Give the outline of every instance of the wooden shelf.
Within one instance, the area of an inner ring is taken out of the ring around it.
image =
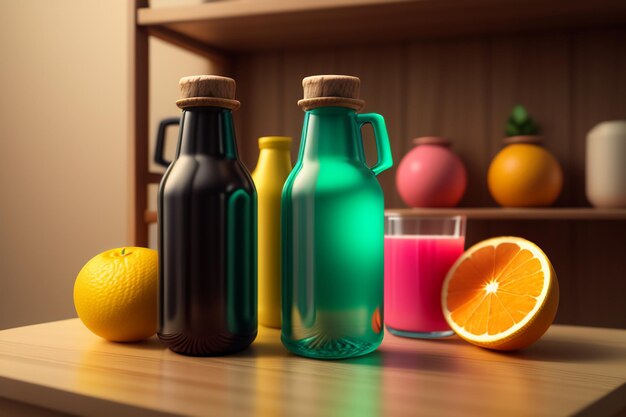
[[[417,340],[386,335],[380,348],[372,354],[359,358],[335,361],[312,360],[289,354],[281,344],[279,330],[260,327],[258,336],[250,348],[231,356],[201,358],[178,355],[168,350],[154,338],[140,343],[111,343],[95,336],[77,319],[62,321],[0,331],[0,409],[4,415],[36,415],[143,416],[311,416],[390,416],[425,415],[442,417],[465,415],[490,416],[616,416],[626,405],[626,363],[623,359],[626,346],[626,330],[554,325],[534,346],[522,351],[505,354],[475,347],[455,337],[438,340]]]
[[[404,208],[400,209],[387,209],[384,214],[389,215],[395,214],[400,215],[437,216],[442,216],[465,215],[468,219],[481,220],[626,220],[626,209],[607,209],[585,208],[424,208],[420,209],[412,208]],[[158,214],[154,211],[147,211],[144,216],[147,223],[156,223]]]
[[[370,43],[396,42],[411,39],[476,34],[522,32],[560,28],[607,26],[626,23],[626,2],[621,0],[413,0],[239,0],[235,1],[220,1],[188,6],[154,8],[139,8],[136,23],[149,29],[152,34],[197,52],[221,50],[232,51],[246,51],[264,49],[300,48],[314,45],[318,47]]]
[[[626,220],[626,209],[607,209],[585,208],[562,208],[558,207],[546,208],[497,208],[432,208],[417,209],[413,208],[401,209],[387,209],[384,214],[435,216],[463,215],[470,219],[497,220],[509,220],[513,219],[520,220]]]
[[[590,129],[601,121],[623,118],[626,113],[626,54],[626,0],[252,0],[208,1],[202,4],[149,9],[147,0],[129,1],[129,19],[134,25],[131,40],[133,74],[129,91],[133,102],[130,112],[134,135],[131,166],[131,222],[129,242],[141,246],[149,245],[149,230],[157,220],[147,193],[148,185],[158,183],[161,175],[148,173],[149,125],[150,87],[149,38],[156,37],[210,59],[213,73],[231,76],[238,81],[237,95],[244,105],[236,115],[239,153],[245,166],[253,167],[258,159],[256,138],[272,133],[299,137],[302,127],[302,113],[295,104],[302,95],[301,80],[306,75],[330,73],[357,74],[363,81],[362,96],[368,102],[366,110],[385,115],[396,163],[412,148],[411,137],[424,134],[438,134],[454,139],[454,149],[467,163],[469,185],[463,208],[427,210],[391,209],[387,212],[433,215],[465,214],[470,220],[472,240],[507,234],[529,237],[547,251],[561,279],[562,299],[558,320],[563,323],[623,327],[623,260],[626,211],[587,208],[584,190],[585,138]],[[504,209],[494,207],[485,185],[485,169],[501,146],[502,127],[513,105],[523,102],[543,126],[548,150],[562,163],[565,182],[560,205],[569,204],[579,207],[534,209]],[[389,208],[404,206],[395,189],[394,169],[379,178]],[[365,155],[374,155],[373,141],[365,139]]]
[[[157,221],[157,213],[158,212],[149,210],[145,212],[144,218],[146,223],[156,223]]]

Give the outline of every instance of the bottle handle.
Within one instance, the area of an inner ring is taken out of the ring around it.
[[[388,136],[385,122],[383,116],[375,113],[367,113],[365,114],[357,114],[356,118],[360,128],[362,128],[365,124],[369,124],[373,127],[378,157],[377,162],[370,168],[376,176],[377,175],[393,166],[393,160]]]
[[[170,165],[171,161],[169,161],[164,158],[165,140],[165,133],[168,126],[180,124],[180,118],[178,117],[163,119],[159,124],[156,141],[154,160],[154,162],[162,166],[167,167]]]

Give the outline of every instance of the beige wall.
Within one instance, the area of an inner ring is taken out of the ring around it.
[[[43,0],[0,1],[0,329],[75,316],[72,298],[73,283],[77,273],[86,261],[102,250],[127,244],[127,186],[129,175],[127,163],[128,119],[128,21],[126,1],[68,0],[50,2]],[[160,117],[175,115],[176,82],[180,76],[207,71],[207,62],[156,41],[152,45],[152,127]]]

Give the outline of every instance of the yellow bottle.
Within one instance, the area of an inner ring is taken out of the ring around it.
[[[259,138],[260,155],[256,168],[252,174],[258,195],[258,313],[259,323],[265,326],[281,328],[281,232],[280,228],[281,220],[281,197],[284,183],[292,168],[290,149],[292,138],[282,136],[269,136]]]

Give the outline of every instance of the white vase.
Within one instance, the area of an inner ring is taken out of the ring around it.
[[[626,120],[602,122],[591,129],[587,136],[586,159],[586,194],[588,199],[595,207],[606,208],[626,208]]]

